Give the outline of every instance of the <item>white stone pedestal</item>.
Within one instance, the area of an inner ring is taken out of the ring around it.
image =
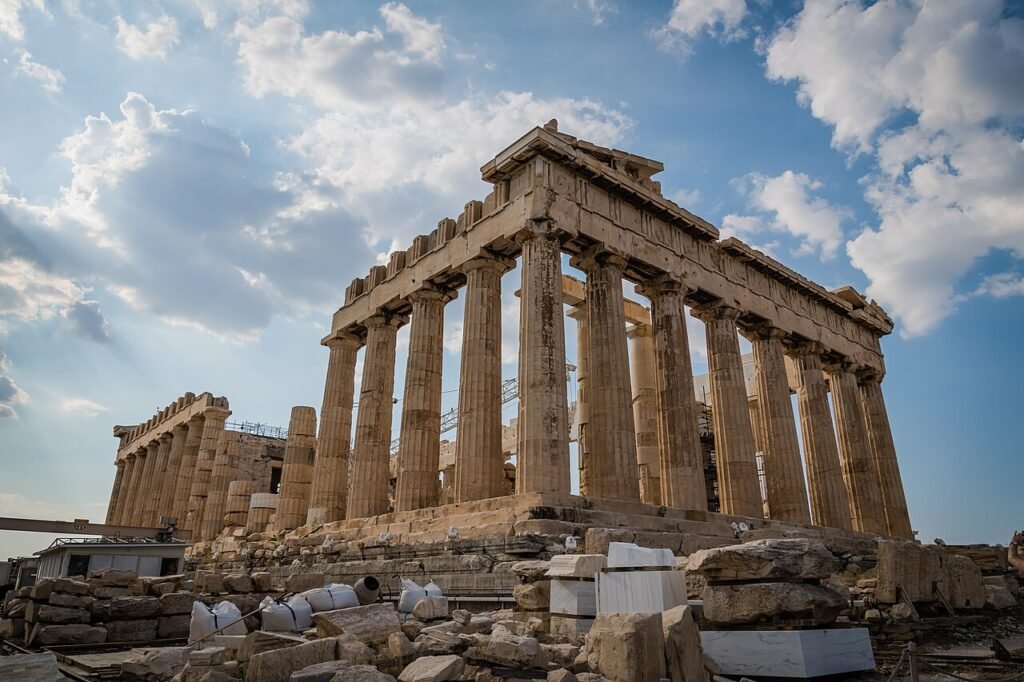
[[[780,631],[702,631],[701,638],[704,653],[712,658],[721,668],[722,674],[798,678],[804,679],[874,669],[875,665],[869,634],[866,628]]]

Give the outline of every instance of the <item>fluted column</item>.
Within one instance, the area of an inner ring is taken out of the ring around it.
[[[145,513],[149,523],[155,526],[160,526],[159,519],[167,510],[161,507],[160,503],[164,493],[164,489],[168,482],[165,477],[165,473],[171,446],[171,433],[163,433],[158,437],[157,444],[156,459],[153,466],[152,475],[149,479],[148,497]]]
[[[632,401],[636,442],[640,497],[645,504],[662,505],[658,424],[659,418],[655,352],[652,326],[644,323],[636,323],[627,330],[630,346],[630,375],[632,387]]]
[[[139,479],[138,498],[134,507],[136,522],[140,525],[149,527],[153,524],[152,515],[155,506],[153,499],[156,484],[155,479],[156,468],[160,444],[158,441],[153,441],[146,446],[146,454],[142,471]]]
[[[164,476],[159,507],[164,515],[177,518],[179,523],[183,520],[175,514],[175,499],[177,484],[179,480],[181,463],[185,448],[188,430],[186,424],[180,424],[172,427],[170,446],[167,463],[164,472]]]
[[[237,477],[237,463],[240,447],[241,433],[224,431],[219,439],[211,473],[201,529],[201,540],[214,540],[223,529],[229,485]]]
[[[723,513],[757,517],[761,517],[763,513],[755,456],[755,449],[742,361],[736,327],[737,309],[726,305],[710,304],[694,309],[692,314],[705,322],[716,458],[717,462],[721,508]]]
[[[319,433],[310,500],[306,524],[313,526],[344,519],[348,493],[348,474],[353,411],[354,377],[357,354],[362,343],[359,338],[349,335],[341,335],[326,342],[330,352],[319,426]]]
[[[761,442],[764,459],[769,508],[773,519],[809,525],[811,521],[807,492],[791,400],[782,341],[786,334],[783,330],[768,326],[760,326],[750,331],[753,348],[756,381],[759,405]]]
[[[568,438],[568,422],[560,240],[550,223],[531,223],[516,237],[522,246],[522,277],[520,307],[519,406],[516,487],[516,493],[547,492],[570,492]]]
[[[235,527],[246,526],[251,497],[255,490],[255,481],[246,479],[232,481],[229,485],[224,517],[223,522],[224,527]]]
[[[106,515],[105,523],[109,524],[114,523],[119,499],[121,496],[121,487],[124,481],[125,465],[125,460],[121,459],[115,462],[116,470]]]
[[[511,264],[500,257],[484,256],[468,261],[463,268],[466,278],[458,411],[459,419],[455,447],[454,500],[458,502],[496,497],[504,494],[504,458],[502,448],[501,387],[501,278]]]
[[[371,317],[364,322],[367,329],[366,346],[355,434],[355,446],[352,454],[351,473],[353,484],[349,495],[346,519],[356,519],[386,513],[389,508],[388,492],[390,475],[389,470],[397,328],[406,321],[402,317],[380,314]]]
[[[589,330],[587,309],[584,302],[570,308],[568,316],[576,321],[577,325],[577,389],[576,404],[577,442],[579,485],[579,495],[586,497],[590,495],[588,476],[590,457],[587,434],[589,429],[589,392],[588,388],[589,374]]]
[[[865,417],[868,440],[880,484],[881,498],[888,535],[902,538],[913,539],[913,533],[889,420],[881,388],[881,375],[877,373],[868,373],[861,376],[860,385],[861,402]]]
[[[137,452],[130,452],[125,456],[126,466],[125,480],[123,484],[124,492],[119,499],[115,519],[116,523],[123,525],[128,525],[132,517],[132,510],[137,492],[138,478],[141,472],[141,468]]]
[[[425,288],[410,294],[409,299],[412,305],[409,345],[402,410],[395,496],[395,511],[405,511],[437,506],[439,483],[441,391],[443,349],[444,305],[454,297],[454,292]]]
[[[220,407],[209,407],[204,412],[204,422],[201,442],[197,456],[195,471],[192,482],[186,518],[187,528],[200,535],[205,512],[205,508],[211,475],[216,454],[216,447],[230,411]]]
[[[884,535],[887,531],[877,471],[871,456],[859,391],[852,363],[841,361],[826,365],[825,369],[828,374],[836,423],[836,428],[843,475],[849,498],[851,522],[853,530]]]
[[[707,493],[705,484],[703,456],[697,420],[697,408],[685,315],[684,290],[680,282],[663,276],[637,289],[652,302],[652,326],[655,351],[661,471],[661,502],[664,506],[696,510],[707,510]]]
[[[309,504],[316,446],[316,415],[314,407],[296,406],[291,411],[283,464],[274,531],[288,531],[297,528],[305,523]],[[358,487],[360,478],[354,477]]]
[[[174,500],[172,506],[172,513],[178,520],[179,527],[188,527],[186,518],[191,493],[191,489],[197,466],[198,453],[200,448],[205,419],[201,414],[192,417],[185,425],[187,430],[183,439],[184,447],[177,481],[175,487]]]
[[[849,500],[844,481],[832,418],[828,405],[827,387],[824,380],[821,362],[822,347],[818,343],[809,342],[790,348],[789,353],[796,367],[797,395],[804,454],[806,462],[813,523],[822,526],[850,530],[851,526]]]
[[[589,323],[589,406],[591,421],[589,432],[591,460],[588,469],[588,494],[596,498],[639,500],[640,494],[627,336],[625,326],[622,278],[625,259],[616,253],[599,249],[587,251],[572,260],[573,265],[588,274],[585,289]]]

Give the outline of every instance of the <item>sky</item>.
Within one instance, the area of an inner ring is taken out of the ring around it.
[[[970,2],[698,0],[526,0],[510,3],[151,0],[0,0],[0,507],[0,516],[103,520],[114,472],[112,425],[139,423],[186,391],[228,396],[234,419],[286,426],[292,405],[320,406],[327,353],[319,344],[350,280],[489,191],[478,168],[531,128],[557,117],[561,132],[663,161],[662,191],[674,201],[827,287],[852,285],[891,312],[897,329],[882,341],[888,373],[883,384],[914,527],[925,541],[1004,542],[1024,523],[1018,492],[1024,468],[1020,430],[1024,301],[1024,3],[980,0]],[[445,310],[444,408],[455,406],[462,301]],[[504,376],[516,375],[517,269],[504,277]],[[49,537],[0,531],[0,558],[42,549]],[[701,324],[693,320],[690,341],[695,373],[706,370]],[[395,394],[400,398],[408,329],[400,332]],[[575,359],[575,331],[567,324],[568,360]]]

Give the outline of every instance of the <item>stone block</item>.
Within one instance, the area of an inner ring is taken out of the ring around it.
[[[121,680],[169,680],[182,671],[188,661],[189,649],[185,647],[162,647],[158,648],[145,648],[133,649],[130,657],[122,663],[121,672]]]
[[[557,637],[579,638],[587,634],[590,630],[595,619],[592,617],[577,617],[552,615],[550,620],[549,631],[552,636]]]
[[[159,598],[150,596],[133,596],[129,597],[120,597],[112,599],[110,605],[110,619],[115,620],[142,619],[155,617],[161,613],[161,603]]]
[[[186,614],[190,614],[197,598],[195,594],[191,592],[172,592],[159,596],[159,601],[160,613],[166,616]]]
[[[90,592],[90,587],[88,583],[82,580],[66,577],[55,579],[54,591],[72,595],[88,595]]]
[[[811,619],[817,624],[833,623],[846,603],[839,594],[824,585],[788,583],[761,583],[726,585],[708,585],[703,592],[703,618],[717,625],[733,625],[756,622],[762,619],[780,617]]]
[[[581,651],[581,647],[570,643],[558,643],[556,644],[541,644],[541,648],[545,659],[548,665],[554,665],[564,667],[571,667]]]
[[[413,616],[420,621],[428,621],[441,619],[448,617],[448,601],[446,597],[428,596],[418,601],[413,608]]]
[[[273,586],[273,576],[268,572],[255,572],[250,575],[253,582],[255,591],[262,593],[271,591]]]
[[[219,665],[225,662],[226,655],[224,647],[207,646],[201,649],[196,649],[191,651],[188,658],[189,664],[195,666],[214,666]]]
[[[55,591],[56,579],[50,578],[43,578],[38,580],[31,586],[30,595],[33,600],[44,601],[48,600],[51,594]]]
[[[72,644],[96,644],[105,642],[107,638],[107,630],[102,627],[98,627],[81,624],[63,625],[48,625],[38,624],[33,627],[30,637],[30,644],[41,646]]]
[[[318,573],[297,573],[287,577],[285,584],[285,588],[287,592],[302,592],[311,589],[322,587],[327,583],[325,575]]]
[[[903,588],[911,601],[921,603],[934,602],[938,598],[933,588],[937,586],[944,594],[949,594],[944,566],[945,552],[938,546],[925,546],[914,542],[895,540],[883,540],[878,542],[877,583],[875,595],[879,602],[886,604],[893,604],[901,600],[897,590],[898,586]]]
[[[337,646],[336,658],[346,661],[353,665],[374,664],[376,660],[376,656],[373,649],[360,641],[354,636],[350,634],[344,634],[336,638]],[[392,633],[393,636],[400,633]]]
[[[346,661],[328,661],[326,662],[314,664],[291,674],[288,682],[331,682],[337,674],[345,671],[351,667],[350,663]]]
[[[975,609],[984,607],[986,595],[982,573],[973,560],[965,556],[946,554],[945,559],[946,583],[949,591],[947,597],[953,609]]]
[[[359,665],[347,668],[338,673],[332,678],[331,682],[397,682],[394,677],[380,671],[375,667],[367,665]]]
[[[336,637],[343,634],[352,634],[365,644],[385,643],[391,633],[401,631],[401,626],[393,604],[373,604],[317,613],[312,616],[320,637]]]
[[[106,624],[107,642],[142,642],[156,640],[158,628],[158,619],[149,619],[147,620],[127,620],[111,621]]]
[[[675,570],[666,571],[639,571],[604,573],[599,573],[597,577],[598,613],[658,613],[687,603],[687,592],[684,572]]]
[[[666,675],[671,682],[705,682],[707,678],[704,667],[704,657],[699,630],[695,621],[692,608],[683,604],[661,613],[663,634],[665,643],[665,655]]]
[[[335,660],[336,652],[336,643],[334,639],[322,639],[284,648],[280,648],[255,654],[247,661],[246,682],[288,682],[291,674],[312,665]]]
[[[662,548],[658,549],[654,548],[641,547],[633,543],[621,542],[610,542],[608,548],[608,568],[664,567],[675,567],[675,556],[671,550]]]
[[[89,574],[88,581],[92,584],[105,587],[130,587],[137,579],[137,574],[133,571],[113,569],[103,569]]]
[[[829,675],[849,675],[856,672],[873,670],[875,666],[868,629],[863,628],[848,629],[769,631],[703,631],[701,637],[704,653],[720,666],[722,675],[791,678],[804,679]]]
[[[24,637],[26,622],[23,618],[0,618],[0,639],[21,639]]]
[[[521,579],[528,581],[540,579],[545,575],[551,565],[548,561],[538,560],[526,560],[513,563],[510,569],[512,573]]]
[[[90,611],[83,608],[71,608],[56,606],[43,602],[33,602],[27,605],[26,614],[26,620],[31,623],[62,624],[88,624],[91,619]]]
[[[66,682],[66,677],[60,672],[55,654],[51,652],[33,654],[26,654],[7,656],[0,656],[0,680],[9,680],[14,681],[21,680],[35,682]]]
[[[98,599],[107,599],[131,596],[132,592],[130,588],[113,586],[99,586],[93,589],[93,595]]]
[[[236,659],[241,662],[246,662],[254,655],[283,648],[294,647],[309,641],[300,636],[288,633],[272,632],[257,630],[246,635],[236,655]]]
[[[238,594],[248,594],[254,591],[253,581],[249,575],[243,574],[230,574],[224,577],[223,582],[225,588],[229,593]]]
[[[834,556],[820,541],[801,538],[759,540],[743,544],[700,550],[690,555],[687,562],[687,570],[702,575],[710,582],[726,581],[827,579],[834,569]]]
[[[604,570],[607,565],[607,557],[600,554],[578,554],[576,555],[559,555],[552,557],[546,576],[553,577],[594,579],[596,573]]]
[[[578,682],[577,676],[569,670],[565,669],[557,669],[549,672],[547,676],[547,682]]]
[[[545,610],[550,609],[551,593],[551,581],[547,580],[539,580],[534,582],[522,583],[515,586],[513,590],[513,596],[519,609],[528,611]]]
[[[551,614],[586,616],[593,617],[597,615],[596,582],[588,580],[569,580],[553,579],[550,585],[550,610]]]
[[[637,613],[603,614],[598,615],[587,637],[587,662],[591,672],[598,673],[614,682],[659,682],[665,675],[664,639],[661,614]]]
[[[189,632],[191,616],[187,614],[163,616],[158,618],[158,628],[157,633],[159,639],[173,639],[187,637],[189,636]]]
[[[56,606],[71,608],[79,608],[86,609],[90,608],[95,599],[90,596],[77,595],[58,592],[53,592],[48,599],[49,604]]]
[[[511,667],[533,668],[543,666],[543,660],[539,643],[535,638],[513,635],[503,628],[495,627],[490,636],[482,637],[475,648],[470,650],[472,655],[467,652],[467,656],[499,665]]]
[[[465,669],[465,663],[461,656],[454,655],[445,656],[426,656],[417,659],[404,668],[398,678],[398,682],[446,682],[459,679]]]
[[[204,571],[198,571],[195,580],[196,590],[201,593],[216,595],[224,594],[226,590],[224,583],[224,574]]]
[[[986,584],[985,589],[986,596],[985,605],[990,608],[1000,610],[1016,606],[1017,601],[1005,586]]]
[[[177,585],[171,582],[166,582],[164,583],[159,583],[149,586],[148,593],[157,597],[172,593],[177,589]]]

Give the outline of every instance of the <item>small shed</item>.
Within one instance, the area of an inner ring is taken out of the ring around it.
[[[57,538],[48,548],[35,553],[39,558],[38,577],[86,576],[90,572],[108,568],[135,571],[139,577],[151,577],[177,574],[183,572],[184,552],[189,543],[174,540],[164,541],[148,538],[101,537],[97,538]]]

